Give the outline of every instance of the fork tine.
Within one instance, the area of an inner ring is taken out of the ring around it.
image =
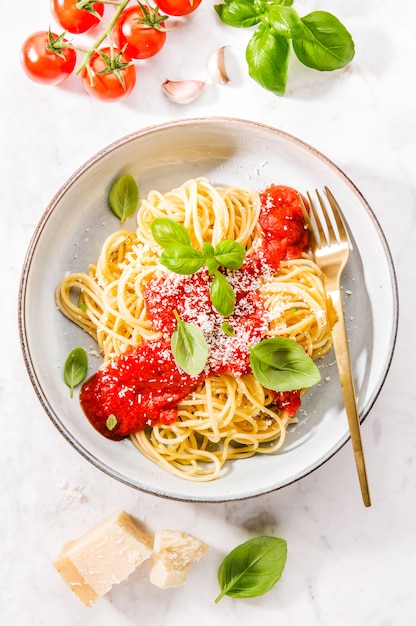
[[[299,201],[306,224],[312,235],[312,244],[317,248],[321,248],[325,244],[329,246],[339,243],[347,242],[348,238],[341,210],[339,205],[329,188],[325,185],[324,190],[330,209],[317,188],[315,191],[316,197],[319,203],[319,210],[309,191],[306,192],[310,211],[307,210],[304,200],[300,194],[298,194]]]
[[[322,220],[321,220],[317,210],[310,193],[307,191],[307,195],[310,208],[310,217],[314,236],[318,247],[322,247],[323,242],[328,240],[325,232],[322,226]]]
[[[348,238],[341,210],[339,205],[329,188],[325,186],[324,189],[332,210],[335,222],[338,229],[338,233],[339,235],[340,241],[346,241]]]
[[[312,225],[310,221],[310,216],[307,209],[305,205],[304,199],[300,193],[298,193],[298,198],[299,202],[302,212],[305,222],[308,228],[313,226]]]
[[[328,245],[337,243],[337,238],[333,226],[330,215],[329,216],[328,210],[322,197],[318,190],[315,190],[320,206],[322,214],[323,219],[327,230],[326,237]]]
[[[319,235],[317,231],[316,223],[312,212],[309,212],[305,204],[305,200],[299,192],[298,197],[299,203],[301,208],[305,224],[311,235],[311,243],[312,249],[319,247],[321,243],[319,239]],[[310,206],[310,200],[309,203]]]

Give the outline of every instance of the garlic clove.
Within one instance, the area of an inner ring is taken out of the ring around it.
[[[212,53],[209,59],[208,64],[208,71],[211,78],[216,82],[223,85],[227,84],[230,80],[225,68],[225,61],[224,54],[226,46],[222,46]]]
[[[161,86],[163,94],[176,103],[183,104],[190,103],[199,97],[206,83],[200,80],[194,80],[172,81],[168,79]]]

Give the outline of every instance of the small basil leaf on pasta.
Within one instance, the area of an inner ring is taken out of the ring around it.
[[[106,421],[106,426],[108,430],[112,431],[117,426],[118,422],[118,421],[115,415],[113,414],[114,413],[110,414]]]
[[[155,218],[152,222],[151,227],[152,235],[156,242],[162,247],[166,247],[175,244],[182,244],[187,246],[191,246],[191,238],[189,233],[185,227],[171,218],[165,218]]]
[[[85,379],[88,369],[88,359],[87,354],[84,348],[76,348],[70,352],[66,360],[64,367],[64,380],[70,389],[70,396],[72,399],[74,388],[77,386]]]
[[[207,259],[213,257],[215,252],[212,244],[208,242],[203,242],[202,247],[202,251],[204,255]]]
[[[277,583],[281,576],[285,566],[287,554],[287,542],[283,539],[270,536],[262,536],[253,538],[241,544],[235,548],[225,557],[218,570],[218,580],[221,591],[215,600],[216,604],[225,595],[235,598],[251,598],[260,596],[265,594]]]
[[[208,269],[210,275],[213,275],[217,271],[219,267],[219,263],[213,258],[206,258],[205,263]]]
[[[236,334],[235,333],[233,326],[228,322],[224,322],[221,327],[222,330],[227,336],[232,337]]]
[[[126,174],[118,178],[112,186],[109,193],[108,199],[109,205],[114,214],[123,222],[134,213],[138,205],[139,197],[138,187],[136,182],[132,175]]]
[[[319,382],[321,378],[319,370],[315,364],[302,347],[293,340],[285,338],[270,338],[262,341],[250,348],[250,363],[253,374],[263,387],[277,391],[291,391],[310,387]]]
[[[224,275],[217,271],[214,275],[210,289],[210,297],[213,306],[220,315],[224,317],[229,317],[233,312],[235,307],[236,297],[234,291]]]
[[[245,257],[246,251],[245,247],[238,242],[227,240],[223,240],[215,247],[214,254],[215,258],[221,266],[233,269],[239,269],[241,268]]]
[[[171,346],[173,355],[178,366],[189,375],[196,376],[202,372],[206,364],[208,358],[209,350],[207,342],[201,330],[195,325],[182,321],[176,311],[174,311],[177,322],[177,326],[171,337]]]
[[[202,253],[198,250],[184,244],[169,244],[163,251],[160,258],[160,263],[170,270],[176,273],[189,275],[194,273],[200,269],[205,263],[205,259]]]

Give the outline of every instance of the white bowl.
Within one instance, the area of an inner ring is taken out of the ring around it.
[[[342,207],[351,230],[353,249],[343,280],[346,316],[361,421],[367,416],[385,380],[394,350],[398,319],[398,299],[394,268],[385,238],[371,209],[357,188],[340,169],[323,155],[302,141],[279,130],[251,121],[226,118],[202,118],[183,120],[143,129],[123,138],[100,151],[76,171],[54,197],[37,227],[29,247],[22,274],[19,301],[19,321],[22,347],[29,376],[45,411],[62,434],[80,454],[109,475],[139,490],[178,500],[216,502],[242,499],[273,491],[304,477],[330,458],[350,438],[333,353],[323,359],[323,381],[304,396],[298,424],[290,428],[283,448],[275,455],[263,455],[228,463],[221,477],[212,482],[200,484],[174,477],[142,456],[128,439],[118,442],[109,441],[94,430],[83,414],[76,396],[71,400],[63,378],[63,365],[68,354],[76,345],[91,350],[92,340],[57,311],[54,299],[55,287],[66,272],[85,269],[97,256],[106,236],[120,227],[119,220],[108,210],[107,198],[110,185],[122,173],[129,172],[137,179],[142,197],[151,189],[168,190],[193,177],[205,176],[215,185],[242,185],[260,189],[271,183],[290,185],[303,192],[328,185]],[[101,362],[98,356],[92,367],[97,368]],[[355,471],[352,460],[350,471]]]

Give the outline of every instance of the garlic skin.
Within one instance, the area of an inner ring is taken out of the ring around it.
[[[208,64],[208,72],[212,80],[218,83],[223,85],[227,84],[230,80],[225,68],[225,64],[224,53],[226,46],[222,46],[212,53],[209,59]]]
[[[194,80],[172,81],[168,79],[162,84],[161,88],[164,95],[174,102],[180,104],[184,104],[189,103],[197,99],[205,86],[205,81],[198,80]]]

